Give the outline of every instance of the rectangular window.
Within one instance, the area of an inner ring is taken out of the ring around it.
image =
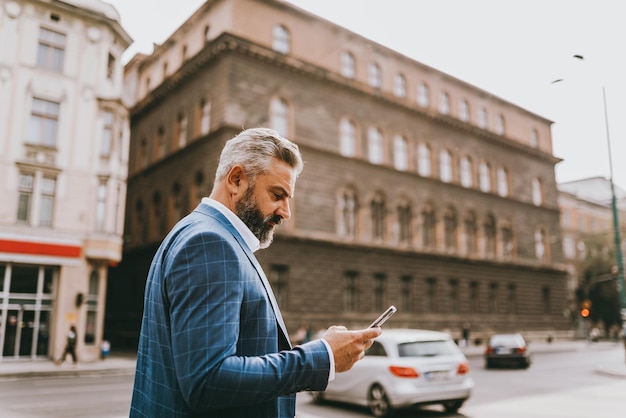
[[[450,313],[459,313],[459,283],[457,279],[453,279],[449,281],[449,287],[450,295],[449,293],[450,307]]]
[[[551,308],[551,289],[548,287],[544,287],[542,290],[542,295],[543,313],[546,314],[551,314],[552,309]]]
[[[106,182],[102,181],[99,185],[97,191],[96,217],[96,231],[100,232],[104,232],[105,223],[107,192]]]
[[[49,147],[56,147],[58,121],[60,110],[60,104],[56,102],[35,98],[33,99],[27,142],[34,145],[39,145]]]
[[[437,312],[437,296],[436,279],[432,278],[426,279],[425,310],[428,313],[433,313]]]
[[[113,126],[114,116],[112,111],[106,110],[103,115],[103,127],[101,143],[100,154],[101,157],[109,157],[111,153],[112,146],[113,130]]]
[[[55,178],[51,178],[43,177],[41,185],[41,194],[40,211],[39,226],[52,226],[53,213],[54,205],[56,182]]]
[[[107,79],[112,80],[114,76],[115,72],[115,68],[116,60],[115,56],[109,52],[108,56],[107,65]]]
[[[401,277],[402,288],[401,299],[401,304],[402,310],[406,312],[410,312],[414,311],[413,306],[412,292],[412,288],[413,278],[407,275]]]
[[[516,314],[517,312],[517,296],[516,287],[513,283],[508,286],[508,291],[507,312],[509,314]]]
[[[471,282],[470,285],[470,293],[469,291],[470,298],[469,302],[470,308],[471,313],[480,313],[480,303],[479,282]]]
[[[17,220],[24,222],[29,222],[31,206],[32,206],[33,192],[34,178],[33,174],[20,173],[19,180],[18,188],[19,192],[18,203]]]
[[[498,313],[499,309],[498,308],[498,285],[495,283],[491,283],[489,286],[488,305],[488,309],[489,313]]]
[[[385,293],[385,285],[386,279],[385,275],[381,273],[374,274],[374,306],[375,310],[380,311],[384,309]]]
[[[59,72],[63,70],[64,53],[66,41],[66,35],[43,28],[40,28],[39,37],[39,42],[37,54],[37,66]]]
[[[344,290],[344,310],[350,312],[356,312],[358,309],[358,296],[359,292],[358,287],[358,273],[354,271],[346,271],[344,274],[344,281],[345,285]]]

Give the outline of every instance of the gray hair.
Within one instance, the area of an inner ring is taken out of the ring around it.
[[[233,138],[227,141],[221,153],[216,173],[216,182],[223,179],[235,165],[241,165],[253,183],[257,175],[268,172],[273,159],[284,162],[296,170],[296,175],[301,174],[303,167],[303,161],[298,146],[289,140],[280,136],[277,131],[266,128],[252,128],[243,131]]]

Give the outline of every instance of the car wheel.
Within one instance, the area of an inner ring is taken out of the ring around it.
[[[324,396],[323,392],[317,391],[313,391],[315,392],[310,392],[310,396],[311,396],[313,402],[319,404],[323,402],[324,400]]]
[[[384,388],[381,385],[375,384],[370,389],[368,396],[368,407],[373,415],[376,417],[391,417],[393,412]]]
[[[455,413],[460,409],[464,402],[464,400],[453,400],[451,401],[447,401],[443,403],[444,410],[448,413]]]

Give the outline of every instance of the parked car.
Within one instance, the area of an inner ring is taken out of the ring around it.
[[[489,368],[501,365],[506,365],[517,366],[523,368],[528,368],[531,364],[531,355],[527,343],[521,334],[517,333],[511,333],[509,334],[495,334],[490,337],[484,354],[485,360],[485,367]]]
[[[350,371],[337,374],[324,392],[311,392],[314,401],[331,400],[367,406],[375,417],[386,417],[392,415],[395,410],[425,404],[441,404],[446,411],[452,413],[457,411],[470,396],[474,385],[470,372],[469,364],[464,354],[447,333],[426,330],[404,329],[385,329],[382,334],[365,353],[365,357],[354,365]]]

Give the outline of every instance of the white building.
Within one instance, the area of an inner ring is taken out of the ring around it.
[[[0,207],[0,360],[59,356],[63,352],[67,331],[72,324],[78,328],[78,360],[97,359],[102,341],[107,273],[107,267],[121,259],[129,141],[128,113],[121,100],[123,71],[120,57],[133,40],[120,25],[120,16],[112,6],[99,0],[0,0],[0,192],[2,196]]]

